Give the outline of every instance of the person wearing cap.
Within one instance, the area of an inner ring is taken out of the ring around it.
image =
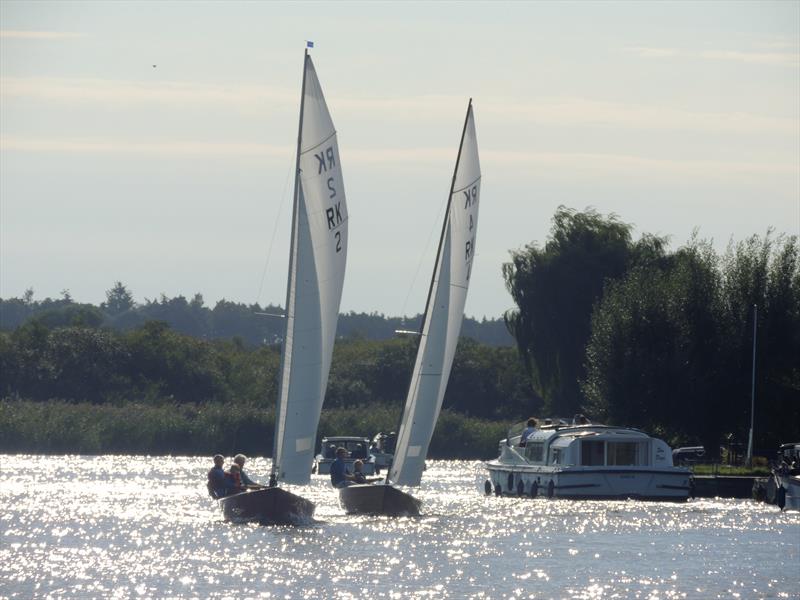
[[[351,485],[354,481],[354,477],[351,473],[347,472],[345,460],[348,451],[343,447],[338,447],[336,450],[336,459],[331,463],[330,472],[331,483],[334,488],[342,488]]]
[[[233,489],[233,482],[227,477],[223,468],[224,458],[220,453],[213,457],[214,465],[208,472],[208,476],[207,489],[212,498],[219,498],[228,495]]]
[[[244,471],[244,465],[247,459],[245,455],[241,454],[237,454],[232,461],[239,466],[241,483],[247,487],[264,487],[252,480],[248,477]]]

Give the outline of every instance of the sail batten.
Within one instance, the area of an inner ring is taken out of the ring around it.
[[[460,192],[462,192],[472,186],[479,182],[482,176],[478,176],[476,179],[462,187],[458,189],[454,190],[453,194]]]
[[[336,134],[311,58],[307,54],[305,59],[298,144],[293,225],[287,298],[286,332],[282,349],[282,363],[273,459],[273,473],[278,481],[296,484],[309,483],[317,429],[329,373],[346,265],[348,216]]]
[[[471,100],[467,111],[436,260],[432,277],[415,365],[399,431],[395,454],[388,478],[393,482],[400,485],[419,485],[429,445],[442,404],[461,327],[475,248],[481,177]]]

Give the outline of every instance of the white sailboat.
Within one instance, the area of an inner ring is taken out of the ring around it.
[[[470,99],[465,120],[435,264],[427,300],[418,351],[400,427],[393,462],[385,483],[377,485],[351,485],[340,490],[340,500],[348,513],[390,514],[419,514],[420,501],[391,485],[416,486],[420,484],[428,449],[441,408],[460,332],[474,255],[479,204],[481,175],[472,104]]]
[[[301,98],[285,320],[286,329],[282,347],[279,394],[277,404],[272,468],[269,487],[222,498],[221,502],[226,519],[266,522],[295,522],[310,518],[314,510],[313,503],[278,487],[279,483],[302,485],[309,483],[317,430],[330,368],[345,271],[348,235],[348,216],[336,132],[311,58],[306,49]]]

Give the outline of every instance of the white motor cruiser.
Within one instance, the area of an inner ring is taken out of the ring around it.
[[[486,463],[490,478],[485,484],[486,494],[539,496],[576,499],[636,499],[682,501],[687,500],[690,490],[690,470],[673,466],[671,449],[667,444],[636,429],[593,424],[570,424],[555,418],[551,424],[543,425],[533,431],[520,446],[523,424],[513,427],[499,445],[500,457]]]

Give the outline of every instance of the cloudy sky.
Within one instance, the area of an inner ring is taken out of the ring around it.
[[[2,0],[0,16],[0,298],[18,296],[31,287],[39,299],[68,289],[76,300],[99,303],[115,280],[124,281],[138,299],[201,293],[211,305],[221,298],[242,302],[281,303],[285,296],[291,188],[304,40],[315,40],[313,56],[338,132],[350,217],[350,244],[342,310],[413,314],[422,311],[467,102],[473,96],[483,175],[476,259],[466,313],[496,317],[512,305],[499,272],[511,249],[545,240],[558,205],[614,213],[641,233],[668,235],[676,249],[696,230],[723,251],[728,242],[771,229],[788,234],[800,233],[800,2],[447,3],[21,2]]]

